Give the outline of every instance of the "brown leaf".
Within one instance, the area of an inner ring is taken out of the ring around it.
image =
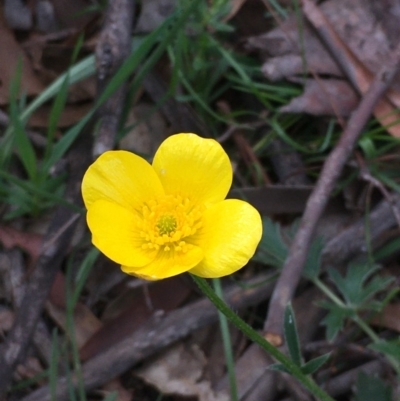
[[[400,302],[395,304],[390,304],[386,305],[384,309],[371,319],[371,323],[377,326],[386,328],[397,331],[400,334],[400,318],[399,320],[400,312]]]
[[[79,302],[75,305],[74,314],[74,319],[75,337],[78,347],[81,347],[95,333],[101,328],[102,324],[98,318],[90,311],[90,309],[83,304]],[[66,328],[66,300],[65,277],[60,271],[57,275],[50,292],[49,296],[49,300],[46,305],[47,311],[60,327],[64,329]]]
[[[9,309],[3,308],[1,309],[0,310],[0,331],[1,335],[2,335],[10,330],[14,322],[14,318],[15,316],[13,312]]]
[[[351,112],[358,104],[359,98],[353,88],[345,80],[331,79],[327,79],[321,82],[311,79],[306,79],[303,94],[293,99],[286,105],[280,108],[280,112],[293,113],[306,113],[314,115],[336,115],[345,117],[349,116]]]
[[[346,68],[346,72],[350,77],[350,81],[357,87],[361,94],[366,93],[373,79],[373,75],[367,67],[368,60],[371,66],[374,65],[377,69],[371,71],[379,71],[381,64],[381,60],[388,60],[398,55],[391,54],[389,41],[386,37],[382,44],[383,49],[374,49],[376,53],[370,54],[371,50],[357,53],[358,48],[352,50],[349,46],[347,40],[349,34],[340,36],[334,28],[335,24],[334,20],[328,20],[323,12],[310,0],[303,0],[303,10],[316,29],[320,28],[327,32],[327,36],[342,60],[342,67]],[[396,81],[388,93],[379,100],[374,110],[375,117],[384,125],[389,125],[397,122],[400,116],[396,108],[400,107],[400,93],[392,88],[396,85]],[[386,129],[395,137],[400,137],[400,125],[396,124]],[[368,50],[370,46],[362,46],[364,48]],[[367,13],[370,17],[369,20],[372,20],[372,15]],[[362,2],[359,7],[362,9]],[[363,63],[363,56],[366,58]],[[374,26],[373,31],[377,30]],[[364,22],[363,19],[359,24]],[[386,50],[386,54],[382,53]]]
[[[43,240],[43,236],[38,234],[29,232],[21,231],[9,226],[4,225],[0,225],[0,241],[5,248],[10,249],[14,247],[18,247],[22,249],[28,253],[31,259],[29,263],[33,264],[35,263],[40,254],[42,244]]]
[[[171,394],[186,397],[195,397],[200,401],[228,401],[229,397],[226,393],[222,392],[218,394],[214,392],[209,381],[204,378],[204,372],[207,362],[205,357],[201,350],[194,345],[190,347],[180,343],[175,346],[167,350],[153,360],[149,361],[142,367],[138,371],[139,376],[149,383],[155,386],[164,394]]]
[[[92,107],[90,103],[85,103],[76,105],[70,104],[66,105],[61,115],[57,125],[60,128],[64,128],[69,127],[78,122],[83,118]],[[49,123],[49,118],[51,106],[43,106],[38,109],[34,113],[29,120],[30,127],[39,128],[47,128]]]
[[[59,23],[62,28],[82,28],[96,15],[92,12],[85,12],[83,11],[91,5],[91,0],[51,0],[54,10],[55,15]]]
[[[166,311],[173,310],[183,302],[190,292],[190,288],[184,283],[180,277],[173,277],[173,278],[156,282],[149,285],[147,295],[141,287],[124,293],[118,302],[116,309],[112,314],[113,318],[103,322],[103,327],[82,347],[80,355],[82,360],[90,358],[124,338],[138,328],[142,324],[150,318],[154,311],[161,310]],[[106,315],[111,313],[106,311]]]
[[[22,69],[20,86],[21,92],[22,92],[29,96],[36,95],[42,91],[44,87],[36,75],[31,66],[30,60],[26,56],[18,42],[15,40],[14,36],[5,23],[2,10],[0,10],[0,105],[9,104],[9,90],[11,81],[16,78],[16,69],[19,61],[22,61]]]
[[[315,29],[326,37],[330,37],[333,48],[340,58],[341,64],[340,69],[317,35],[306,23],[299,29],[297,16],[291,16],[277,28],[265,34],[249,39],[247,44],[249,48],[253,50],[257,49],[265,54],[266,60],[262,68],[264,74],[269,80],[290,79],[294,76],[309,74],[316,76],[318,74],[344,78],[341,68],[345,69],[353,86],[357,87],[360,94],[365,93],[373,79],[374,74],[381,69],[382,60],[389,60],[394,57],[389,41],[373,13],[371,13],[363,0],[354,0],[350,2],[343,0],[328,0],[317,6],[313,1],[303,0],[303,11]],[[400,78],[397,78],[385,96],[381,98],[374,111],[374,115],[385,126],[393,123],[400,118],[397,109],[400,105]],[[400,124],[396,124],[386,129],[394,136],[400,137]],[[311,93],[307,92],[300,101],[304,104],[308,102],[315,107],[315,98],[308,100],[304,98]],[[296,101],[291,107],[303,110]],[[324,92],[325,80],[319,89]]]

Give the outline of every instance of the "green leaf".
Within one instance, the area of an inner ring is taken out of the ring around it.
[[[268,366],[268,370],[269,369],[280,372],[291,374],[289,370],[282,364],[278,363],[274,364],[272,364]]]
[[[366,280],[380,268],[376,265],[372,266],[368,264],[353,264],[349,266],[346,276],[344,277],[335,269],[328,269],[329,276],[343,296],[347,303],[353,307],[359,307],[377,292],[385,288],[390,283],[391,279],[375,277],[370,283],[364,286]]]
[[[382,380],[374,376],[368,375],[363,372],[359,372],[356,384],[355,401],[392,401],[392,394],[391,387],[383,382]]]
[[[325,364],[330,357],[330,353],[328,353],[315,358],[309,361],[301,367],[303,373],[307,375],[313,374],[315,372],[324,364]]]
[[[309,279],[312,280],[318,277],[320,269],[320,262],[322,250],[324,246],[324,242],[322,238],[318,237],[312,242],[308,253],[306,262],[305,267],[303,271],[303,275]]]
[[[47,134],[47,141],[45,153],[45,160],[49,157],[53,143],[55,135],[59,120],[64,109],[67,99],[69,83],[69,74],[67,74],[63,83],[62,84],[60,89],[55,98],[49,117],[48,127]],[[47,174],[46,170],[43,174]]]
[[[20,112],[17,103],[17,98],[19,90],[19,86],[21,70],[21,62],[19,62],[17,68],[16,75],[11,83],[10,106],[10,120],[11,124],[14,128],[14,137],[13,144],[16,149],[22,163],[28,176],[32,181],[36,180],[37,174],[37,165],[35,152],[26,132],[24,125],[20,117]]]
[[[298,334],[296,324],[294,312],[290,302],[285,309],[284,320],[284,333],[289,352],[292,360],[297,366],[301,366],[302,360],[300,349]]]
[[[263,232],[261,241],[259,247],[259,251],[256,259],[262,263],[274,266],[278,268],[282,267],[288,253],[288,248],[287,244],[283,241],[282,237],[280,224],[273,222],[270,218],[266,217],[263,220]]]
[[[376,276],[378,277],[375,277],[364,287],[360,293],[360,298],[362,303],[363,302],[369,299],[375,294],[378,292],[383,290],[388,287],[388,286],[394,279],[394,277],[382,277]]]
[[[325,308],[329,310],[328,314],[324,318],[324,319],[320,322],[326,326],[326,336],[328,341],[333,341],[337,334],[343,327],[345,319],[351,317],[352,313],[351,311],[343,308],[332,303],[328,302],[321,302],[320,305]]]
[[[262,237],[255,260],[265,264],[271,265],[278,268],[282,267],[288,254],[288,247],[298,228],[298,221],[296,221],[290,226],[283,230],[280,224],[272,221],[269,217],[263,217],[263,233]],[[322,238],[318,238],[312,242],[308,255],[303,275],[311,280],[318,276],[320,267],[320,259],[324,243]],[[284,241],[283,232],[286,238]]]
[[[382,353],[386,355],[394,358],[400,362],[400,339],[392,341],[381,340],[379,343],[376,343],[369,345],[369,348]]]

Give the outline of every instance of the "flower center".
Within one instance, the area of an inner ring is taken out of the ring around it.
[[[157,229],[158,227],[159,233],[160,235],[169,234],[176,230],[177,226],[177,221],[175,217],[171,215],[161,215],[156,224]]]
[[[182,252],[186,253],[193,245],[189,243],[190,237],[194,235],[202,225],[202,216],[203,208],[187,198],[177,195],[166,195],[165,197],[150,201],[143,205],[141,212],[142,219],[139,224],[140,235],[143,240],[142,248],[150,250],[158,250]]]

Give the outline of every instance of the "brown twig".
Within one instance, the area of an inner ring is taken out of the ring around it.
[[[269,305],[268,317],[265,323],[264,328],[268,340],[277,345],[283,342],[282,330],[284,309],[292,297],[300,279],[310,243],[318,221],[328,201],[329,196],[348,158],[351,154],[358,138],[379,99],[387,89],[399,68],[400,57],[396,57],[396,62],[388,63],[377,75],[367,92],[363,97],[359,105],[350,118],[347,125],[336,146],[327,158],[315,187],[309,199],[297,233],[291,245],[289,253],[276,286]]]
[[[333,265],[337,266],[345,263],[355,257],[358,257],[366,254],[367,250],[365,243],[365,217],[361,219],[328,242],[325,246],[322,253],[322,265]],[[382,200],[369,215],[369,235],[372,243],[381,236],[383,232],[391,228],[397,224],[392,210],[400,208],[400,194],[391,194],[391,203],[386,200]]]
[[[131,49],[131,41],[132,25],[135,1],[131,0],[114,0],[109,2],[104,24],[96,49],[97,79],[97,86],[98,96],[102,93],[105,88],[129,54]],[[97,137],[94,146],[93,151],[94,157],[98,156],[104,152],[113,148],[125,99],[127,83],[123,83],[102,105],[98,111],[99,125]]]
[[[355,153],[357,163],[358,163],[359,167],[359,175],[361,179],[365,181],[371,183],[372,187],[376,187],[382,194],[385,199],[390,206],[391,204],[393,214],[396,220],[398,226],[400,229],[400,212],[397,206],[396,206],[394,197],[392,195],[379,180],[372,176],[364,160],[359,152]]]
[[[29,281],[12,329],[0,349],[0,397],[5,393],[12,380],[12,375],[16,366],[24,359],[37,323],[54,279],[62,261],[68,249],[77,221],[74,217],[77,213],[61,204],[56,210],[53,218],[45,237],[41,254]],[[91,136],[87,133],[78,139],[68,156],[70,171],[69,179],[67,183],[66,198],[76,205],[82,204],[80,193],[80,179],[90,163],[88,150],[91,143]],[[60,227],[66,227],[64,231],[60,234]],[[70,219],[74,219],[73,223],[69,225]],[[56,234],[58,239],[53,241]]]
[[[217,321],[218,311],[213,307],[208,299],[203,299],[163,316],[155,316],[146,323],[139,329],[119,343],[93,358],[83,365],[82,374],[84,386],[87,391],[99,386],[124,372],[135,364],[159,351],[169,345],[183,338],[192,332]],[[272,284],[265,281],[265,275],[263,279],[259,277],[250,281],[254,283],[265,282],[263,285],[250,287],[244,290],[237,287],[226,291],[224,298],[234,309],[240,309],[257,304],[267,297]],[[71,379],[65,377],[58,379],[55,398],[59,401],[67,400],[69,395],[68,387],[71,383]],[[46,386],[25,397],[22,401],[51,401],[50,387]]]
[[[5,283],[9,282],[10,292],[7,296],[11,299],[14,309],[14,310],[18,310],[25,294],[26,278],[27,273],[21,249],[13,248],[5,253],[9,260],[9,264],[7,277],[3,277]],[[41,358],[50,364],[51,354],[51,342],[49,334],[45,324],[43,320],[39,320],[33,335],[33,342]]]

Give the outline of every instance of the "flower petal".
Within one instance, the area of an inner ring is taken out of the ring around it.
[[[134,212],[126,209],[115,203],[99,200],[90,206],[87,215],[87,222],[92,234],[92,241],[95,246],[108,257],[115,262],[119,264],[126,264],[138,268],[148,264],[156,257],[157,251],[143,250],[142,247],[143,241],[137,228],[137,217]]]
[[[232,181],[232,169],[229,158],[219,143],[212,139],[205,139],[193,134],[177,134],[171,136],[164,141],[156,152],[153,162],[153,166],[161,181],[167,193],[179,193],[189,196],[199,202],[206,204],[211,204],[224,200],[230,188]]]
[[[134,275],[147,280],[157,280],[166,278],[180,274],[189,270],[198,264],[203,259],[203,252],[198,246],[194,246],[185,253],[181,252],[159,250],[156,258],[149,264],[139,269],[126,265],[120,267],[125,273]]]
[[[256,209],[246,202],[234,199],[230,199],[218,203],[206,210],[204,214],[204,226],[199,235],[194,237],[194,242],[204,250],[204,259],[196,266],[189,272],[202,277],[213,278],[224,276],[233,273],[245,265],[254,254],[262,234],[262,224],[260,215]]]
[[[164,191],[160,182],[151,165],[144,159],[132,153],[124,151],[109,151],[102,154],[89,168],[83,177],[82,188],[82,194],[86,208],[90,208],[93,203],[100,199],[110,201],[119,204],[127,209],[131,210],[144,201],[157,196],[162,195]]]

